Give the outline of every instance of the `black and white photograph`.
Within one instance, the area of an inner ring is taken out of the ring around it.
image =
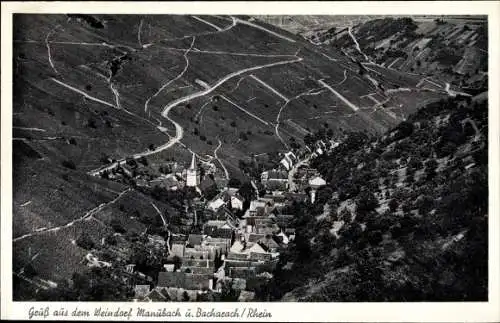
[[[88,13],[84,11],[67,13],[14,13],[12,19],[12,202],[12,266],[10,291],[14,302],[400,302],[489,302],[488,252],[489,192],[489,23],[487,15],[304,14],[298,15]]]

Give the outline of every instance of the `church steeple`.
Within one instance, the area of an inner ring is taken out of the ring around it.
[[[196,169],[196,157],[194,152],[193,151],[191,164],[190,167],[191,171],[192,170]]]
[[[197,170],[196,160],[196,156],[194,152],[193,151],[192,159],[190,167],[186,170],[186,185],[189,187],[196,187],[199,185],[200,181],[200,177]]]

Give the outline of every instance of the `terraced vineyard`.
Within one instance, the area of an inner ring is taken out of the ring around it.
[[[152,164],[167,160],[188,161],[193,151],[199,156],[214,156],[226,177],[244,177],[237,163],[254,155],[287,151],[292,140],[302,146],[304,135],[328,126],[337,136],[348,130],[383,133],[403,120],[422,105],[451,95],[444,86],[434,87],[421,86],[425,76],[407,73],[371,63],[328,45],[314,45],[298,36],[253,18],[244,16],[116,15],[16,15],[14,21],[14,97],[13,108],[14,166],[14,266],[17,271],[29,263],[37,268],[38,275],[47,280],[67,279],[71,276],[70,268],[85,268],[81,261],[86,251],[74,243],[84,231],[97,241],[114,232],[111,228],[112,217],[127,218],[126,230],[139,232],[146,228],[142,220],[128,214],[136,209],[145,217],[158,217],[151,198],[123,184],[92,177],[104,169],[112,169],[129,158],[146,158]],[[169,203],[159,204],[161,211],[169,210],[173,216],[178,213]],[[133,205],[122,205],[128,201],[135,201]]]

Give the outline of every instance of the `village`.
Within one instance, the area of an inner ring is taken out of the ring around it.
[[[279,163],[275,168],[262,172],[259,179],[251,180],[252,194],[240,194],[241,188],[232,187],[231,182],[214,176],[216,168],[213,164],[197,161],[197,157],[193,152],[190,167],[184,167],[178,162],[169,162],[164,164],[162,171],[166,173],[154,178],[144,176],[140,166],[143,161],[125,163],[104,176],[116,180],[134,179],[137,186],[160,185],[166,190],[175,191],[188,187],[201,194],[194,198],[186,208],[185,216],[189,218],[188,224],[192,228],[188,234],[172,233],[165,224],[169,235],[165,238],[158,236],[151,236],[148,240],[155,241],[152,245],[163,250],[168,255],[167,260],[157,277],[149,277],[135,269],[135,264],[126,265],[127,273],[141,278],[135,286],[134,301],[198,301],[202,300],[253,301],[258,293],[273,277],[273,273],[279,261],[280,253],[295,239],[295,229],[293,225],[294,214],[287,214],[287,209],[295,201],[309,201],[314,204],[317,189],[326,184],[315,169],[309,167],[308,162],[312,158],[330,151],[340,144],[332,140],[328,141],[318,140],[312,146],[283,154]],[[203,194],[207,188],[202,186],[206,176],[216,183],[218,190],[209,197]]]

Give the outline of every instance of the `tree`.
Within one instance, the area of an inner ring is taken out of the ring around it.
[[[246,133],[244,132],[240,132],[239,137],[241,140],[247,141],[248,139],[248,137]]]
[[[228,182],[228,186],[234,188],[240,188],[242,184],[240,180],[236,178],[230,178]]]
[[[397,201],[395,200],[397,199],[391,199],[389,203],[389,207],[392,212],[395,212],[397,209],[399,205]]]
[[[364,215],[376,209],[379,205],[379,203],[377,199],[372,192],[368,192],[364,191],[366,192],[361,193],[356,204],[356,211],[358,215]]]
[[[71,160],[66,160],[62,161],[62,166],[66,167],[66,168],[75,170],[76,168],[76,167],[75,163]]]
[[[255,193],[255,191],[253,187],[250,182],[247,182],[243,183],[238,191],[239,194],[246,200],[251,200]]]
[[[111,226],[114,231],[121,234],[125,233],[126,231],[125,229],[119,220],[115,218],[113,218],[110,223]]]
[[[89,235],[85,232],[81,235],[80,235],[76,241],[76,244],[80,247],[84,249],[89,250],[93,249],[95,247],[95,243]]]

